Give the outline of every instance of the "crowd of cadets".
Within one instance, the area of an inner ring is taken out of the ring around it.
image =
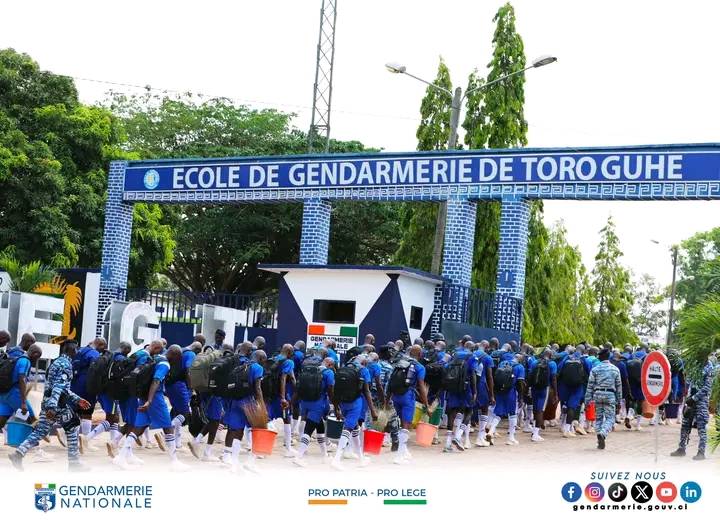
[[[429,414],[442,407],[441,432],[433,441],[448,453],[495,445],[501,420],[507,419],[507,445],[520,445],[518,430],[529,435],[529,442],[543,442],[542,431],[557,426],[566,439],[597,432],[598,448],[604,448],[608,433],[618,426],[642,431],[642,391],[639,374],[648,346],[614,348],[609,343],[600,348],[584,344],[536,348],[511,342],[501,346],[497,338],[475,342],[466,335],[450,349],[441,333],[428,340],[398,340],[376,348],[373,334],[367,334],[363,344],[339,356],[331,339],[324,340],[322,347],[307,349],[303,341],[283,345],[278,354],[269,359],[262,336],[234,347],[224,344],[225,333],[218,329],[210,346],[200,334],[185,348],[158,340],[133,353],[126,342],[111,352],[102,337],[80,349],[72,339],[61,344],[61,355],[48,370],[40,420],[31,436],[9,458],[20,469],[23,457],[54,429],[61,443],[68,448],[71,467],[82,469],[77,455],[96,449],[92,441],[106,431],[109,435],[105,448],[116,466],[135,469],[144,462],[133,453],[137,447],[160,448],[168,453],[172,470],[181,471],[188,467],[177,458],[182,446],[182,427],[189,425],[191,438],[186,445],[196,459],[219,462],[236,470],[256,470],[249,409],[265,404],[269,421],[282,419],[283,454],[299,466],[306,466],[305,457],[312,440],[317,442],[323,461],[340,470],[344,458],[357,459],[362,467],[370,461],[363,455],[362,428],[371,427],[387,433],[384,446],[391,446],[397,465],[411,461],[408,442],[417,407]],[[19,346],[8,350],[6,360],[16,360],[6,388],[0,362],[0,429],[17,410],[36,419],[27,401],[27,375],[42,353],[30,335],[24,335]],[[682,361],[677,352],[669,351],[673,385],[667,402],[648,423],[674,423],[687,390]],[[191,374],[195,363],[213,352],[218,360],[207,387],[193,389]],[[329,417],[342,422],[342,432],[334,444],[325,435]],[[213,444],[221,426],[226,429],[222,456],[213,455]],[[588,405],[595,400],[598,405],[595,424],[587,419]],[[380,427],[376,423],[379,409],[395,411]],[[98,402],[106,417],[93,427],[92,417]],[[10,339],[7,333],[0,331],[0,347]],[[59,420],[60,404],[69,415]],[[45,453],[36,453],[39,460],[49,459]],[[248,456],[241,464],[240,453]]]

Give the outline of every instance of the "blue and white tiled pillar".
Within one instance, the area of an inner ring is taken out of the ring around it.
[[[326,265],[328,261],[331,209],[331,204],[329,201],[317,199],[311,199],[304,201],[302,226],[299,259],[299,264],[322,265]]]
[[[530,214],[530,201],[517,197],[509,197],[502,200],[500,227],[499,258],[498,262],[494,320],[494,328],[520,334],[522,325],[522,302],[524,298],[525,275],[528,237],[528,229]]]
[[[133,214],[133,204],[124,202],[122,198],[125,171],[127,166],[126,161],[112,161],[109,168],[102,253],[102,260],[100,290],[98,304],[98,334],[100,334],[104,323],[104,314],[111,301],[116,298],[118,288],[123,288],[127,286],[128,269],[131,241]]]

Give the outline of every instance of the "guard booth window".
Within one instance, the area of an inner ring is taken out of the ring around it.
[[[314,300],[313,311],[313,322],[320,323],[341,323],[354,324],[355,320],[355,313],[356,301],[324,300]]]
[[[411,306],[410,311],[410,315],[409,328],[413,329],[417,329],[422,330],[422,318],[423,308],[421,307]]]

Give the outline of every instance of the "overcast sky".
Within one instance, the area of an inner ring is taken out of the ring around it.
[[[717,23],[720,7],[717,2],[611,1],[598,2],[514,0],[518,29],[523,38],[528,59],[545,54],[557,55],[558,63],[527,73],[525,114],[529,124],[529,146],[592,146],[711,142],[718,141]],[[213,1],[15,1],[4,5],[0,26],[0,45],[30,54],[44,69],[81,78],[151,86],[226,96],[256,107],[272,107],[297,113],[296,125],[304,130],[309,126],[315,54],[321,0]],[[338,0],[332,137],[355,140],[390,151],[413,151],[424,86],[408,77],[387,73],[383,64],[391,60],[405,64],[410,72],[428,79],[434,78],[439,56],[445,57],[455,83],[463,86],[475,66],[483,72],[491,57],[492,19],[501,1],[429,0]],[[600,229],[610,213],[615,217],[625,262],[637,275],[646,271],[667,285],[672,274],[668,246],[697,232],[720,225],[720,202],[565,202],[547,201],[545,214],[548,224],[564,219],[571,243],[579,245],[588,268],[592,266]],[[76,83],[84,102],[100,101],[110,85],[80,80]]]

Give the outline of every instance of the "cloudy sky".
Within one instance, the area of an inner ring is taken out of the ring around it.
[[[305,130],[309,125],[320,0],[206,1],[75,1],[13,2],[4,6],[0,27],[0,45],[29,53],[45,69],[77,77],[81,98],[88,103],[101,100],[111,85],[89,79],[225,96],[256,107],[274,107],[297,114],[296,125]],[[717,22],[720,12],[717,2],[613,1],[596,2],[515,0],[518,29],[524,39],[527,59],[548,53],[558,56],[557,64],[528,72],[526,87],[526,117],[529,123],[529,145],[555,147],[718,142]],[[469,73],[476,67],[483,73],[491,56],[492,18],[501,1],[442,0],[338,0],[338,11],[332,135],[340,139],[353,139],[390,151],[413,151],[424,86],[408,77],[389,74],[382,65],[389,61],[404,63],[416,76],[433,79],[440,55],[447,61],[454,83],[464,86]],[[546,202],[547,223],[564,220],[571,242],[579,246],[587,265],[591,268],[600,229],[610,214],[615,218],[626,264],[637,274],[648,272],[667,285],[672,274],[668,247],[697,232],[720,225],[720,202]],[[132,87],[113,87],[130,93]]]

